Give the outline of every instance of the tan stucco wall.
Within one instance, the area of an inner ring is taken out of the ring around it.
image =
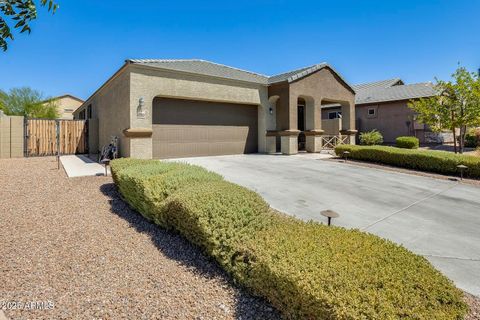
[[[82,102],[78,100],[68,96],[64,96],[66,97],[61,97],[54,100],[54,101],[57,106],[57,110],[59,115],[59,119],[73,119],[73,112],[82,105]],[[69,110],[64,110],[67,109]],[[67,111],[70,110],[72,111]]]
[[[327,135],[339,135],[340,133],[342,123],[341,120],[341,119],[336,118],[338,119],[332,119],[322,120],[322,130],[324,130],[324,134]]]
[[[80,112],[85,109],[91,104],[92,106],[92,119],[98,119],[98,141],[92,141],[94,132],[89,138],[90,142],[90,153],[96,153],[95,146],[100,150],[106,145],[110,143],[112,136],[117,136],[119,140],[119,150],[120,156],[126,157],[130,157],[130,139],[123,136],[123,130],[130,127],[130,74],[128,70],[124,70],[111,79],[91,97],[78,109],[74,113],[76,120]]]
[[[408,101],[396,101],[396,102],[368,105],[357,105],[356,110],[357,123],[359,128],[359,132],[363,132],[370,131],[374,129],[378,130],[383,135],[385,143],[394,143],[396,138],[399,136],[414,135],[413,126],[413,121],[414,111],[407,107]],[[376,116],[373,117],[368,115],[368,108],[376,108]],[[421,134],[417,136],[423,141],[423,129]],[[410,130],[406,123],[407,121],[411,121]]]
[[[152,128],[152,105],[155,97],[163,97],[233,103],[249,105],[259,105],[259,152],[265,152],[265,133],[266,127],[265,120],[268,113],[269,104],[266,86],[225,79],[217,79],[210,77],[173,72],[132,65],[128,67],[131,71],[130,102],[130,128]],[[141,158],[152,158],[152,138],[137,138],[131,141],[131,156]],[[137,119],[137,109],[140,97],[144,99],[146,112],[145,119]]]
[[[0,115],[0,158],[18,158],[24,156],[24,117],[20,116],[10,116]]]
[[[314,101],[314,110],[308,110],[308,100],[306,114],[307,129],[321,129],[321,105],[330,102],[339,102],[342,106],[342,129],[347,130],[355,130],[355,95],[349,87],[329,68],[324,68],[308,76],[290,84],[290,90],[289,94],[290,104],[294,106],[290,108],[289,119],[290,128],[297,128],[297,110],[296,106],[298,97],[303,97],[307,100],[311,97]],[[315,115],[313,119],[308,119],[309,116]]]

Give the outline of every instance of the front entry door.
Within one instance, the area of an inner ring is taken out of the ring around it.
[[[303,105],[298,105],[297,122],[297,127],[300,132],[298,139],[298,149],[299,151],[303,151],[305,150],[305,146],[306,138],[304,133],[305,129],[305,106]]]

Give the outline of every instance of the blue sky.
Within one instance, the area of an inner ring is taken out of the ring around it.
[[[342,0],[336,1],[298,1],[275,0],[240,1],[184,1],[140,0],[134,1],[114,0],[56,0],[61,7],[53,17],[41,8],[39,19],[33,23],[31,35],[18,35],[5,54],[0,52],[0,89],[7,90],[13,87],[30,86],[52,96],[70,93],[85,99],[92,93],[129,58],[199,58],[269,75],[324,61],[328,62],[352,84],[398,77],[409,83],[428,81],[435,77],[448,78],[459,62],[474,72],[480,67],[480,1],[435,1],[431,0],[377,1]]]

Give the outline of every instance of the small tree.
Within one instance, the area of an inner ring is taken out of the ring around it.
[[[0,47],[4,51],[6,51],[8,47],[7,43],[7,39],[15,39],[12,33],[12,29],[18,29],[20,33],[26,32],[30,33],[31,31],[29,23],[37,18],[37,9],[33,0],[0,0]],[[49,11],[54,13],[59,6],[52,0],[40,0],[39,2],[41,6],[47,6]],[[8,23],[13,24],[12,28]]]
[[[468,127],[480,126],[480,80],[478,74],[468,72],[464,67],[459,67],[452,76],[452,81],[445,81],[437,80],[435,88],[439,95],[433,97],[416,100],[409,103],[409,107],[417,113],[419,122],[429,125],[432,130],[437,132],[446,129],[451,130],[454,138],[454,145],[455,153],[457,153],[457,138],[456,133],[459,129],[459,150],[461,154],[464,151],[465,139]]]
[[[17,115],[35,118],[43,118],[54,119],[58,117],[56,102],[50,99],[45,100],[43,94],[36,90],[26,87],[22,88],[13,88],[7,93],[0,90],[0,108],[8,115]]]

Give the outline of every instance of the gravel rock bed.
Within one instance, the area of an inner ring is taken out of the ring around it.
[[[62,170],[57,170],[56,158],[52,157],[21,159],[0,159],[0,229],[1,233],[0,258],[0,302],[10,302],[10,307],[20,307],[15,310],[3,310],[8,319],[218,319],[280,319],[279,315],[268,303],[252,296],[231,284],[227,276],[197,249],[178,235],[165,231],[150,223],[127,206],[120,198],[110,177],[89,177],[68,179]],[[24,310],[29,302],[47,302],[47,310]]]

